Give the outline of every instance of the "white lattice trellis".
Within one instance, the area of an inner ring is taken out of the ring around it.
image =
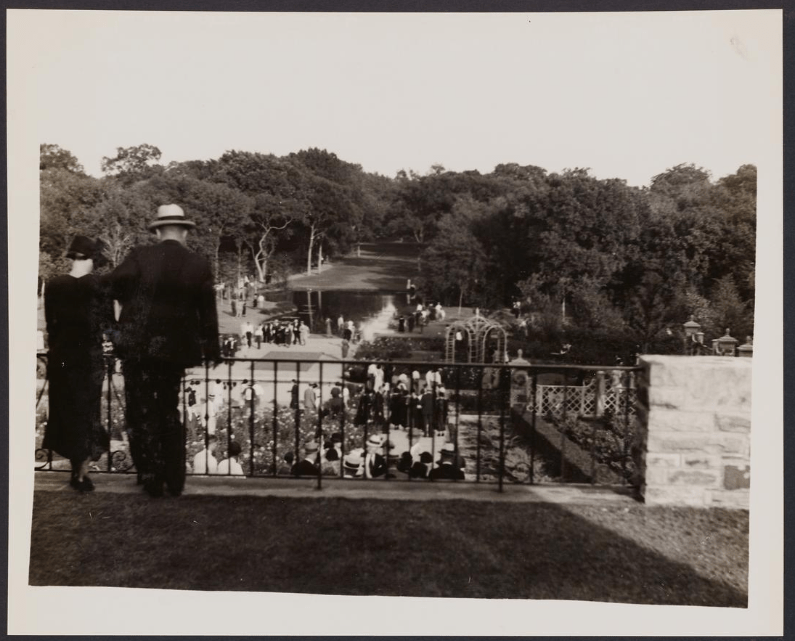
[[[528,411],[535,411],[541,415],[551,415],[557,417],[563,417],[565,404],[566,415],[589,417],[597,416],[601,405],[602,411],[621,416],[628,410],[631,416],[636,415],[636,392],[634,388],[608,387],[602,394],[601,403],[598,402],[596,380],[594,379],[582,386],[544,385],[537,385],[534,402],[528,403]]]

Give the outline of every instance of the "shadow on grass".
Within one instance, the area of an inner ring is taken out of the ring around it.
[[[202,590],[235,590],[354,595],[496,598],[565,599],[631,603],[747,607],[747,514],[721,511],[633,508],[567,507],[545,504],[503,504],[463,501],[408,502],[402,501],[196,496],[151,500],[142,495],[78,494],[37,491],[34,500],[30,578],[31,585],[75,585]],[[704,535],[713,542],[709,550],[698,549]],[[683,554],[688,562],[669,559]],[[668,556],[653,549],[662,547]]]

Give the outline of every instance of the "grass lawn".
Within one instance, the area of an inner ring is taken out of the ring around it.
[[[509,505],[464,501],[371,501],[336,498],[295,498],[187,496],[152,500],[144,496],[37,491],[34,498],[30,583],[34,585],[77,585],[208,590],[234,590],[356,595],[566,599],[636,603],[746,607],[747,603],[748,513],[739,511],[630,507],[562,506],[530,503]]]

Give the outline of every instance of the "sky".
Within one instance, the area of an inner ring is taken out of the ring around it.
[[[533,164],[552,171],[585,166],[598,178],[622,178],[634,185],[646,185],[654,176],[679,163],[694,163],[709,170],[715,178],[734,172],[741,164],[756,163],[763,146],[769,143],[770,101],[757,99],[771,91],[771,73],[780,62],[780,11],[580,14],[298,14],[137,12],[9,11],[9,87],[36,109],[31,117],[39,142],[57,144],[75,154],[88,173],[99,176],[102,156],[114,157],[116,148],[148,143],[162,150],[162,162],[216,158],[231,149],[283,155],[310,147],[323,148],[370,171],[393,177],[400,168],[425,173],[434,163],[456,171],[475,169],[485,174],[501,163]]]

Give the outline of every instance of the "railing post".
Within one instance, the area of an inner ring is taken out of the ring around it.
[[[461,396],[460,377],[461,368],[456,368],[456,393],[457,401],[456,405],[455,424],[454,449],[454,456],[456,471],[454,476],[454,480],[457,481],[457,473],[459,461],[459,448],[458,441],[460,418],[460,409],[462,400]]]
[[[109,472],[113,471],[112,462],[113,455],[111,443],[112,435],[112,414],[111,410],[112,400],[112,393],[111,384],[112,370],[110,362],[111,357],[105,355],[104,360],[107,372],[107,392],[106,396],[107,410],[107,415],[108,437],[109,438],[107,467]],[[184,411],[183,413],[183,420],[184,418]]]
[[[564,372],[563,404],[563,410],[561,419],[562,423],[560,447],[560,483],[564,482],[565,478],[565,456],[566,434],[567,411],[568,397],[568,380]]]
[[[600,418],[604,416],[605,406],[605,372],[601,370],[596,372],[595,406],[596,417]]]
[[[628,440],[630,423],[629,422],[630,409],[629,402],[630,377],[631,372],[626,369],[624,381],[625,383],[623,392],[625,399],[625,414],[623,444],[622,467],[622,485],[627,485],[627,470],[626,472],[629,445]]]
[[[317,465],[317,490],[322,490],[322,456],[321,452],[323,447],[322,411],[318,411],[318,423],[316,436],[318,447],[318,451],[316,463]],[[323,364],[322,360],[319,364],[319,387],[322,393],[323,385]]]
[[[299,462],[298,458],[300,449],[300,407],[301,403],[300,396],[300,364],[297,360],[295,364],[296,368],[296,385],[298,388],[298,401],[295,410],[295,419],[294,423],[295,433],[295,448],[294,452],[293,465],[295,465]]]
[[[250,440],[250,476],[254,477],[254,460],[255,446],[254,442],[255,434],[255,403],[256,403],[254,387],[254,361],[250,359],[250,414],[249,418]]]
[[[273,440],[272,443],[272,473],[273,477],[277,477],[277,471],[278,467],[277,462],[277,451],[278,429],[278,424],[277,420],[278,408],[277,396],[278,392],[278,360],[273,360],[274,371],[273,388],[273,404],[272,427]]]
[[[339,462],[339,474],[340,478],[344,478],[344,471],[345,441],[345,435],[346,412],[347,408],[343,405],[343,411],[340,422],[340,436],[341,440]],[[359,399],[360,404],[364,402],[364,394],[366,393],[367,385],[367,379],[365,379],[365,384],[363,388],[362,393]],[[342,373],[343,385],[345,378],[345,366],[343,363],[342,368]],[[365,412],[365,423],[369,417]],[[354,414],[354,424],[356,420]]]
[[[537,371],[533,369],[532,376],[532,395],[533,401],[531,423],[531,442],[530,477],[530,483],[534,484],[534,463],[536,444],[535,445],[536,435],[536,425],[537,405],[535,401],[537,393]]]
[[[481,468],[481,446],[482,424],[482,377],[482,370],[480,370],[477,375],[478,383],[478,394],[477,409],[478,413],[477,430],[476,457],[476,482],[480,482]]]
[[[233,422],[232,399],[232,367],[233,363],[230,359],[227,364],[228,372],[228,382],[227,386],[228,390],[228,409],[227,438],[227,460],[229,461],[228,468],[228,474],[231,473],[231,461],[229,458],[229,449],[231,445],[231,441],[233,430],[232,426]],[[209,419],[206,419],[205,424],[205,440],[207,444],[209,440]],[[208,449],[206,445],[204,449]]]
[[[500,432],[499,455],[499,474],[498,491],[503,493],[503,485],[505,462],[504,442],[505,422],[505,406],[507,401],[505,391],[505,379],[503,372],[505,366],[501,366],[497,371],[499,376],[498,381],[498,388],[500,392]]]

